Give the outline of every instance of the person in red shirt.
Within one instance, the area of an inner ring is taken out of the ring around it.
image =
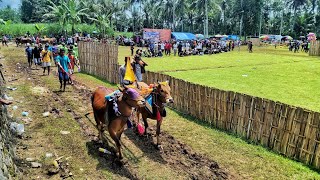
[[[169,55],[170,57],[171,53],[171,49],[172,47],[171,43],[167,42],[166,41],[165,48],[167,57]]]
[[[40,39],[38,35],[36,38],[36,44],[40,44]]]
[[[76,59],[73,54],[73,50],[72,49],[68,49],[68,57],[70,60],[70,69],[69,73],[70,71],[69,82],[71,84],[73,84],[72,77],[71,79],[71,74],[75,73],[74,72],[74,67],[76,63]]]

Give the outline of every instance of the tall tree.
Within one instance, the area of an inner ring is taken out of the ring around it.
[[[71,24],[72,28],[72,32],[74,35],[75,31],[75,26],[80,23],[81,23],[82,16],[87,16],[86,11],[89,9],[85,7],[81,7],[79,1],[75,0],[67,0],[69,1],[65,2],[62,4],[63,6],[67,11],[66,15],[67,17],[68,22]]]
[[[47,7],[48,10],[46,12],[43,16],[44,19],[47,20],[57,22],[59,22],[59,24],[61,27],[62,32],[65,32],[67,23],[67,9],[63,8],[65,7],[61,5],[55,5],[57,4],[52,1],[49,1],[49,5]]]

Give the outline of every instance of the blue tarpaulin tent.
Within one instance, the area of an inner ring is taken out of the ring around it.
[[[228,35],[228,39],[233,40],[239,40],[239,36],[235,35]]]
[[[173,39],[180,40],[195,40],[196,38],[196,36],[195,35],[191,33],[179,32],[172,32],[171,34]]]

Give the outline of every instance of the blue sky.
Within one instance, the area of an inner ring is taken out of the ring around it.
[[[5,6],[9,5],[13,8],[14,8],[18,9],[20,5],[21,1],[22,0],[2,0],[2,2],[0,4],[0,8],[7,7]]]

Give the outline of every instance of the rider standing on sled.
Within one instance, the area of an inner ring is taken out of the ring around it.
[[[136,78],[137,81],[140,82],[142,81],[142,74],[145,73],[145,66],[147,66],[147,65],[141,58],[142,52],[143,51],[139,49],[136,51],[136,55],[134,57],[134,70]]]

